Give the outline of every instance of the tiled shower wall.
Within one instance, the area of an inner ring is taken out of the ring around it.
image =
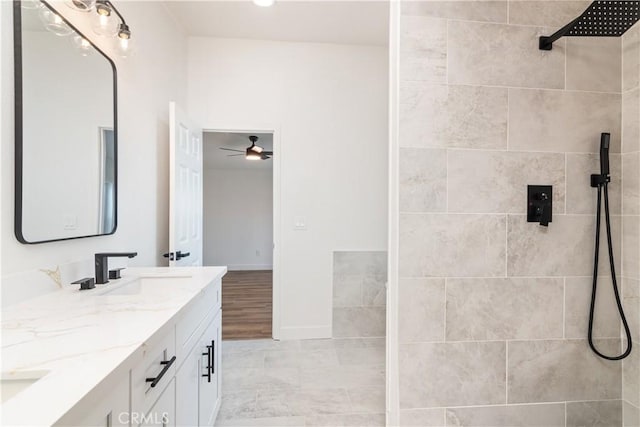
[[[622,159],[623,177],[622,210],[623,231],[622,240],[623,261],[622,266],[624,303],[631,329],[635,348],[629,358],[623,361],[623,382],[624,422],[625,426],[640,427],[640,347],[640,269],[640,106],[640,24],[637,24],[623,36],[623,126]]]
[[[342,251],[334,253],[333,282],[333,338],[383,337],[386,335],[386,294],[387,266],[387,253],[382,251]]]
[[[612,163],[611,203],[617,270],[621,264],[621,197],[622,45],[621,38],[561,39],[549,53],[538,50],[538,36],[551,33],[578,15],[591,2],[573,1],[426,1],[401,3],[399,92],[399,401],[401,425],[545,425],[623,425],[622,363],[599,360],[589,349],[586,338],[593,255],[596,192],[589,187],[589,174],[599,172],[598,151],[601,131],[612,133]],[[595,333],[598,346],[607,353],[620,352],[620,331],[603,244]],[[553,184],[554,219],[548,228],[526,222],[526,184]],[[637,216],[631,226],[638,230]]]

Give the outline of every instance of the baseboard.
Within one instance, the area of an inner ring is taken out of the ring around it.
[[[315,339],[326,339],[331,338],[332,333],[330,325],[325,326],[303,327],[281,327],[278,339],[283,340]]]
[[[273,270],[273,266],[272,264],[264,265],[254,264],[256,265],[249,264],[245,264],[247,265],[227,265],[228,272],[229,271],[244,271],[267,270]]]

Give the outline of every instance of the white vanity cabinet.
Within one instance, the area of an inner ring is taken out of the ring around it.
[[[176,335],[184,339],[178,339],[178,346],[182,345],[182,352],[187,354],[176,375],[176,389],[178,398],[176,402],[176,426],[213,426],[220,404],[221,378],[219,374],[220,363],[221,331],[220,286],[215,286],[205,293],[207,301],[211,300],[217,302],[212,306],[197,307],[202,303],[194,303],[195,309],[176,326]],[[199,324],[195,329],[191,326],[195,321]],[[202,308],[206,312],[203,318],[202,314]],[[201,313],[200,316],[195,316],[194,313]]]
[[[56,424],[61,425],[104,426],[189,426],[213,426],[221,402],[221,279],[216,279],[207,286],[167,324],[161,326],[129,360],[129,365],[122,366],[107,377],[99,387],[84,398]]]

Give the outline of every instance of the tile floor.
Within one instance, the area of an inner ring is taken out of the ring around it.
[[[335,339],[292,341],[257,340],[233,341],[223,341],[222,379],[223,383],[222,405],[215,426],[384,426],[385,388],[385,338],[356,338],[351,339]]]

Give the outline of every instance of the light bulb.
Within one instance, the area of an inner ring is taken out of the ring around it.
[[[88,56],[93,53],[94,50],[93,47],[89,41],[83,37],[79,35],[75,35],[72,40],[74,45],[79,51],[82,56]]]
[[[275,2],[275,0],[253,0],[253,3],[258,6],[264,7],[268,7],[272,6]]]
[[[92,14],[91,19],[92,30],[98,35],[110,37],[117,34],[119,26],[119,22],[117,18],[113,16],[109,7],[101,2],[96,5],[96,13]]]
[[[66,36],[74,32],[64,21],[61,16],[46,7],[42,7],[39,12],[39,16],[45,27],[49,31],[53,33],[58,36]]]
[[[119,56],[123,58],[127,58],[134,54],[134,47],[131,38],[126,38],[118,37],[116,43],[116,51]]]
[[[68,7],[72,8],[72,9],[85,12],[89,12],[93,10],[95,6],[96,2],[96,0],[68,0],[66,3]]]

